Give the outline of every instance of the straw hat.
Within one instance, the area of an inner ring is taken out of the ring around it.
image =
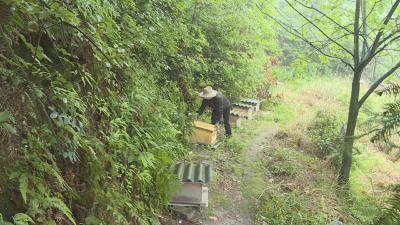
[[[208,86],[207,87],[206,86],[200,94],[199,94],[201,98],[208,99],[210,99],[216,96],[218,92],[217,91],[212,89],[212,87]]]

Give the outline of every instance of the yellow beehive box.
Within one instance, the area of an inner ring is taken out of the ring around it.
[[[191,141],[196,143],[214,145],[217,141],[217,130],[216,126],[211,124],[200,121],[195,121],[194,124],[194,131],[192,136],[191,137]]]

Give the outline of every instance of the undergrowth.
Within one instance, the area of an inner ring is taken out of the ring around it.
[[[259,10],[245,2],[229,1],[220,2],[210,1],[113,1],[79,0],[74,1],[36,0],[31,1],[15,0],[0,0],[0,144],[0,210],[1,220],[22,224],[157,224],[160,213],[176,190],[177,182],[167,169],[168,165],[182,159],[188,152],[185,138],[190,131],[193,119],[190,115],[196,108],[198,91],[206,85],[211,85],[233,99],[267,86],[263,71],[266,55],[261,43],[269,39],[274,43],[273,31],[268,27]]]

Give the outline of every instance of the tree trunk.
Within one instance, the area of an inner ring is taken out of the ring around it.
[[[368,44],[367,39],[368,41],[367,24],[367,0],[363,0],[362,3],[362,27],[363,45],[362,54],[362,58],[364,58],[368,50]]]
[[[359,110],[359,105],[358,100],[359,102],[360,84],[361,72],[355,72],[353,78],[351,96],[349,108],[347,125],[346,134],[344,140],[343,152],[342,159],[342,164],[338,180],[340,185],[347,184],[349,180],[350,172],[352,164],[352,153],[354,141],[354,137],[357,121]]]

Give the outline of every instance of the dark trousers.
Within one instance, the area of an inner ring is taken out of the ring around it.
[[[232,135],[232,132],[230,124],[230,115],[231,107],[226,107],[228,108],[224,108],[223,113],[223,118],[225,130],[226,135]],[[211,123],[214,124],[216,124],[219,119],[218,117],[217,119],[217,114],[214,110],[212,113]]]

